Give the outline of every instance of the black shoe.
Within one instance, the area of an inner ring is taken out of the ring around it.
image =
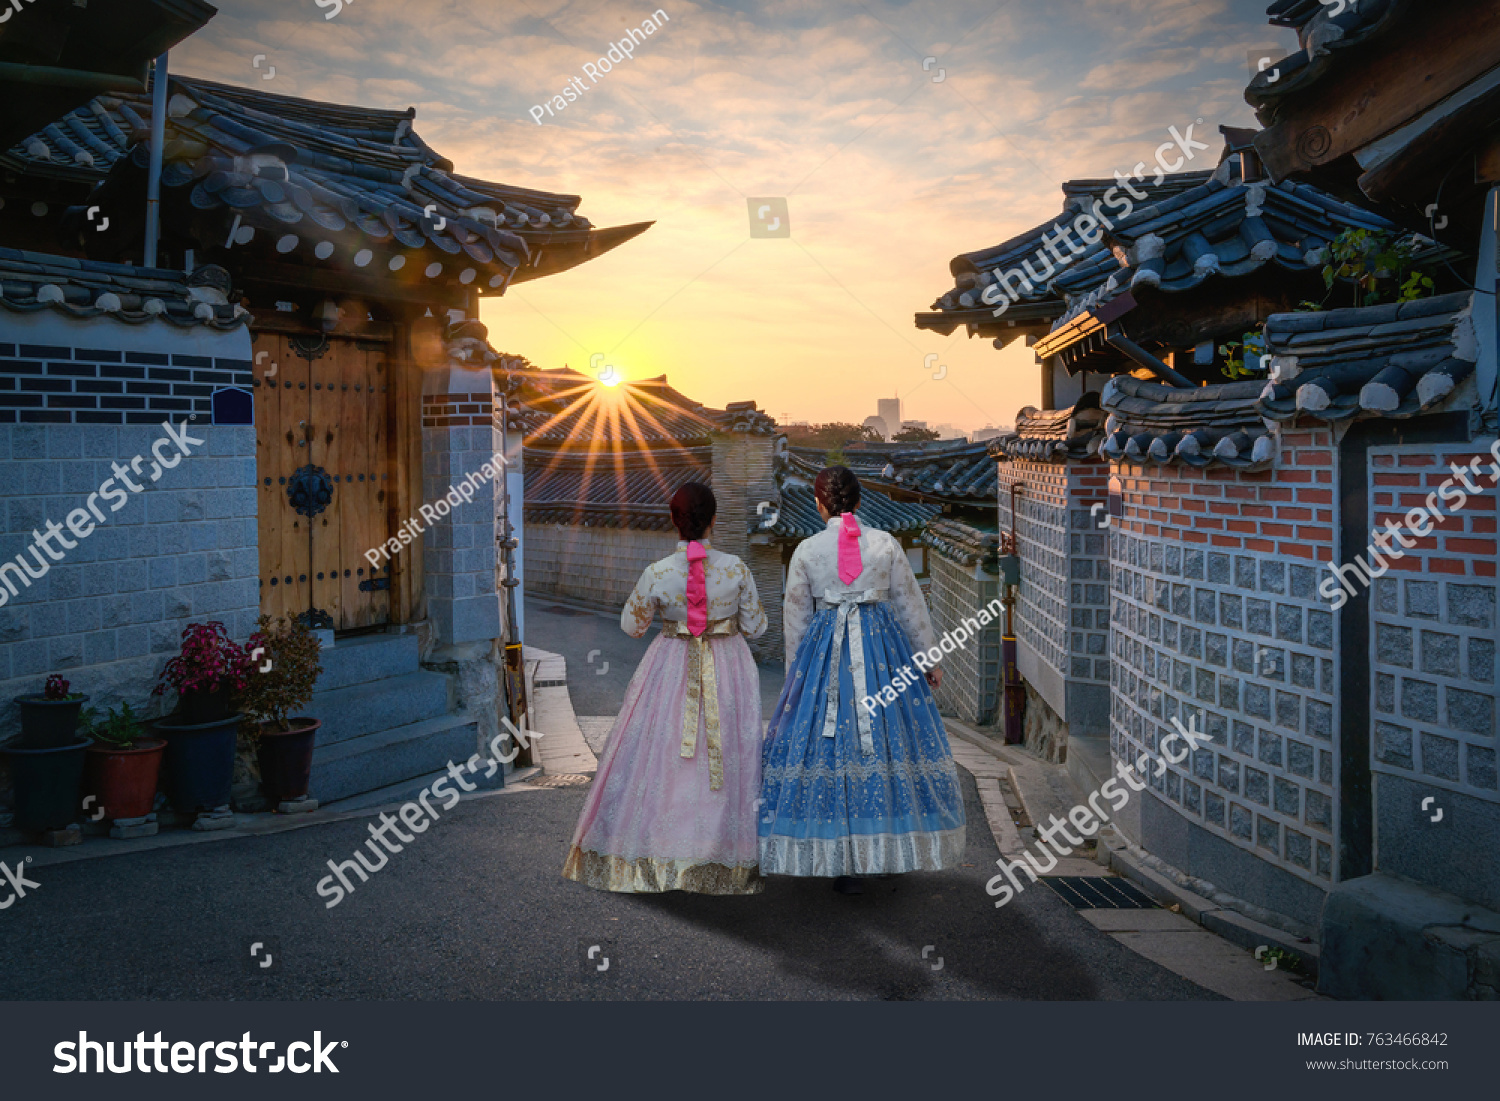
[[[836,892],[847,895],[859,895],[864,893],[864,880],[858,877],[846,876],[839,876],[834,879],[833,888]]]

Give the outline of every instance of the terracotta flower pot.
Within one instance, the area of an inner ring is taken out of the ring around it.
[[[128,819],[144,817],[153,810],[166,740],[146,738],[127,749],[96,742],[88,747],[84,772],[84,795],[95,797],[85,810],[85,817],[94,817],[101,809],[107,819]]]
[[[308,795],[316,732],[321,728],[321,721],[304,717],[293,717],[290,729],[276,730],[262,724],[258,732],[258,758],[263,792],[274,804]]]

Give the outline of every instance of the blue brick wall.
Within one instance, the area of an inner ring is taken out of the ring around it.
[[[252,379],[250,360],[190,354],[22,343],[0,343],[0,424],[60,423],[112,425],[157,424],[168,414],[178,419],[192,413],[207,418],[211,392],[217,387],[233,385],[248,387]]]

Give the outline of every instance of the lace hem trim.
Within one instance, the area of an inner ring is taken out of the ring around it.
[[[777,836],[760,838],[760,868],[763,875],[783,875],[821,877],[899,874],[915,871],[936,871],[955,866],[965,852],[966,826],[950,830],[895,835],[891,834],[849,836],[833,839],[794,838]]]
[[[562,872],[564,876],[595,889],[627,893],[657,893],[674,890],[715,895],[757,894],[763,891],[764,883],[755,864],[727,865],[693,859],[664,859],[652,857],[629,859],[581,849],[575,845],[571,848]]]

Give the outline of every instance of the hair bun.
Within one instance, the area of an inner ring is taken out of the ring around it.
[[[672,521],[682,539],[692,541],[701,539],[716,516],[716,497],[708,486],[695,482],[688,482],[680,486],[671,499],[670,508]]]
[[[831,516],[855,512],[860,504],[861,494],[859,481],[850,469],[841,465],[834,465],[825,468],[817,477],[814,484],[815,497]]]

